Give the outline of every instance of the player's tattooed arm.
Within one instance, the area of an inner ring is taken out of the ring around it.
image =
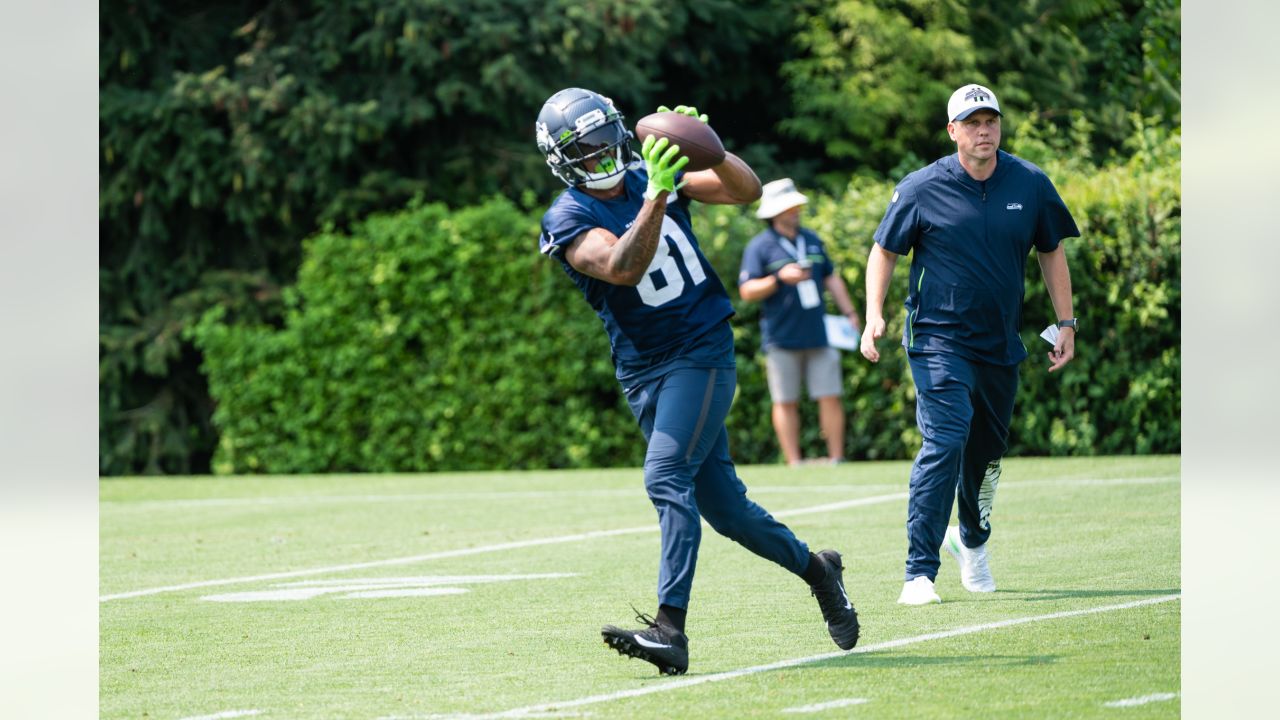
[[[666,205],[666,194],[657,199],[645,202],[631,227],[620,238],[604,228],[597,227],[582,234],[568,246],[565,257],[573,268],[585,274],[611,284],[635,286],[642,280],[656,252],[657,245],[661,240],[661,231]]]
[[[669,140],[651,135],[645,139],[640,153],[646,164],[648,183],[641,208],[630,228],[620,238],[600,227],[585,232],[568,247],[566,258],[572,267],[580,272],[612,284],[635,286],[642,281],[661,241],[661,230],[669,195],[677,190],[674,177],[689,162],[688,158],[680,155],[678,145],[669,145]]]
[[[762,193],[762,186],[758,177],[750,166],[736,155],[726,152],[725,160],[717,167],[707,170],[686,173],[683,177],[684,185],[681,192],[692,199],[708,204],[749,204],[759,199]]]

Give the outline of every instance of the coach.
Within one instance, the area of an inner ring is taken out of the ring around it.
[[[1070,275],[1061,239],[1080,236],[1077,226],[1051,181],[1036,165],[999,150],[1002,114],[994,92],[980,85],[964,85],[949,99],[947,131],[958,151],[906,176],[895,190],[875,235],[866,270],[867,310],[861,353],[872,362],[880,360],[875,341],[884,334],[883,302],[898,256],[913,252],[903,338],[917,392],[917,421],[923,440],[911,470],[907,527],[909,544],[904,588],[897,602],[912,605],[942,602],[934,587],[942,545],[958,560],[963,587],[972,592],[994,592],[986,545],[991,532],[990,517],[1018,385],[1018,364],[1029,355],[1020,338],[1026,258],[1034,247],[1057,318],[1059,333],[1048,356],[1052,373],[1073,359],[1076,333]],[[947,527],[958,494],[959,526]]]

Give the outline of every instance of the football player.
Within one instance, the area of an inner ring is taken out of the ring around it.
[[[752,168],[730,152],[712,169],[685,173],[686,158],[665,138],[647,137],[637,157],[623,117],[610,99],[586,89],[568,88],[556,93],[544,103],[536,122],[537,145],[554,175],[567,185],[541,219],[540,252],[557,260],[601,319],[610,339],[617,378],[648,445],[644,466],[645,489],[656,510],[662,537],[656,615],[639,614],[640,629],[602,628],[605,643],[619,652],[654,663],[662,674],[682,675],[688,668],[688,639],[683,631],[704,519],[718,532],[803,578],[812,588],[832,638],[841,649],[853,648],[859,636],[858,617],[843,586],[841,555],[832,549],[813,554],[790,530],[749,498],[730,457],[725,422],[737,385],[729,295],[697,243],[690,222],[689,202],[748,205],[760,197],[762,187]],[[692,107],[678,106],[675,110],[707,120]]]

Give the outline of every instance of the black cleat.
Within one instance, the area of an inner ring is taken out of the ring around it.
[[[843,567],[840,554],[834,550],[824,550],[816,554],[827,570],[823,580],[811,587],[812,594],[816,597],[830,635],[837,646],[843,650],[852,649],[858,641],[860,629],[857,614],[843,587],[842,574]]]
[[[626,630],[610,625],[604,626],[601,631],[605,644],[621,654],[641,659],[656,665],[662,675],[683,675],[688,669],[688,639],[684,633],[672,627],[657,623],[655,619],[642,613],[637,613],[637,621],[647,624],[647,628],[639,630]]]

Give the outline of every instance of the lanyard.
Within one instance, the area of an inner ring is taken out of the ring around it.
[[[805,241],[803,235],[798,235],[798,246],[778,233],[777,237],[780,246],[797,260],[801,261],[805,259],[807,252]]]

